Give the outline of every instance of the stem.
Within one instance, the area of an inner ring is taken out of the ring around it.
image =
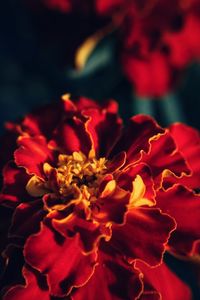
[[[151,99],[147,98],[144,98],[138,97],[134,99],[132,103],[132,110],[134,114],[144,114],[151,115],[151,116],[155,117],[155,114],[154,103]]]
[[[186,118],[185,114],[183,110],[183,106],[180,99],[179,98],[176,94],[170,94],[165,96],[161,99],[160,104],[162,108],[162,113],[167,125],[174,122],[186,122]]]

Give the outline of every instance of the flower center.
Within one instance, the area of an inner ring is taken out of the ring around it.
[[[58,161],[56,169],[47,163],[44,163],[43,170],[47,179],[44,180],[34,175],[29,181],[26,187],[29,194],[35,197],[42,196],[46,194],[50,195],[51,197],[60,201],[66,206],[73,202],[88,202],[88,204],[96,201],[98,194],[99,186],[100,182],[104,175],[107,169],[106,164],[107,160],[104,158],[97,159],[89,154],[88,158],[81,152],[73,152],[72,155],[59,154]]]
[[[59,155],[58,160],[57,176],[59,187],[59,192],[61,196],[68,197],[72,192],[76,198],[77,193],[82,196],[86,200],[90,200],[95,197],[96,198],[100,181],[107,168],[106,167],[106,159],[101,157],[98,161],[96,158],[87,158],[83,153],[79,152],[75,152],[71,155]]]

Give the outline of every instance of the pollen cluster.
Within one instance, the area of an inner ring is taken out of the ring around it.
[[[65,197],[67,197],[73,191],[86,200],[91,201],[97,196],[97,190],[101,179],[106,170],[106,159],[104,158],[97,159],[93,157],[94,158],[87,158],[83,153],[74,151],[72,155],[59,155],[58,160],[57,176],[59,188],[59,193]]]
[[[61,202],[66,205],[72,202],[82,201],[90,203],[95,202],[96,198],[97,199],[99,187],[100,182],[107,169],[106,164],[107,160],[104,158],[97,159],[92,155],[90,153],[88,157],[81,152],[73,152],[72,155],[60,154],[58,157],[58,162],[56,167],[52,167],[50,164],[46,163],[42,166],[46,177],[46,181],[36,176],[31,177],[26,187],[28,193],[35,197],[40,196],[47,194],[51,195],[52,198],[56,198],[63,201]]]

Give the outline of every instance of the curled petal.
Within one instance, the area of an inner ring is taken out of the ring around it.
[[[189,175],[191,171],[188,167],[183,156],[178,151],[176,145],[168,131],[166,131],[164,135],[161,136],[157,139],[151,142],[151,149],[148,154],[143,154],[142,161],[146,162],[150,167],[152,171],[152,175],[155,183],[156,188],[159,188],[162,183],[164,177],[168,176],[172,177],[175,176],[177,181],[177,177],[182,177],[185,175]]]
[[[180,254],[189,254],[192,249],[193,243],[196,240],[200,239],[200,224],[199,220],[200,212],[200,196],[195,194],[184,187],[180,185],[176,185],[170,189],[165,192],[163,191],[159,191],[156,198],[157,204],[162,210],[168,213],[173,217],[174,217],[177,223],[177,229],[173,234],[171,238],[169,243],[172,248],[172,250]]]
[[[97,242],[104,234],[101,230],[101,228],[97,222],[96,223],[88,221],[80,217],[73,213],[61,220],[55,219],[52,220],[52,225],[56,231],[57,231],[65,237],[68,238],[74,236],[75,236],[78,232],[80,236],[79,245],[83,252],[89,252],[93,251],[95,246]]]
[[[142,152],[148,153],[150,146],[150,141],[156,138],[158,134],[165,132],[151,117],[142,115],[138,115],[131,118],[127,128],[123,132],[119,141],[116,145],[113,150],[113,154],[118,153],[122,151],[125,151],[127,155],[127,160],[126,164],[130,164],[135,163],[141,159]]]
[[[69,118],[65,121],[64,121],[58,126],[54,132],[52,140],[50,142],[50,146],[56,149],[59,149],[61,153],[71,154],[74,152],[78,152],[80,151],[85,154],[88,155],[89,151],[91,150],[92,144],[90,137],[86,130],[86,126],[85,123],[75,116],[73,118]]]
[[[58,125],[62,120],[63,112],[70,115],[70,114],[76,110],[75,105],[67,98],[67,94],[62,97],[62,100],[52,104],[49,104],[46,106],[36,110],[36,111],[27,115],[24,119],[21,125],[21,129],[22,133],[27,134],[27,133],[31,136],[42,135],[46,136],[49,140],[52,136],[53,131]]]
[[[34,268],[47,275],[47,280],[51,294],[55,296],[65,296],[70,292],[73,287],[79,287],[86,283],[92,274],[93,274],[96,260],[96,253],[92,253],[88,255],[83,254],[79,245],[79,235],[77,234],[71,238],[64,238],[53,231],[45,225],[42,225],[39,234],[33,235],[27,240],[24,251],[24,255],[27,262]]]
[[[143,294],[139,298],[139,300],[155,300],[159,299],[168,300],[192,300],[192,295],[191,291],[187,285],[169,269],[169,267],[164,263],[154,268],[151,268],[141,261],[137,261],[135,265],[141,271],[144,276],[143,280],[144,282],[144,290]]]
[[[50,300],[50,297],[47,284],[44,276],[43,276],[36,271],[31,269],[30,267],[24,267],[23,270],[23,275],[25,279],[26,283],[26,285],[18,285],[14,286],[8,290],[3,299],[4,300],[28,300],[26,299],[33,300],[39,299],[46,300]]]
[[[82,96],[76,104],[76,107],[81,111],[93,108],[98,109],[100,108],[100,105],[96,102],[95,102],[89,98],[83,97]]]
[[[26,136],[22,136],[18,138],[18,144],[21,146],[15,152],[15,161],[17,165],[25,168],[28,174],[33,174],[39,176],[40,178],[44,177],[43,170],[43,164],[46,162],[51,162],[53,159],[53,155],[51,151],[48,147],[46,140],[43,136],[31,137]]]
[[[118,117],[117,113],[112,113],[106,110],[94,109],[88,109],[82,112],[86,117],[90,117],[86,124],[87,130],[91,137],[91,139],[93,143],[93,147],[98,157],[99,156],[107,156],[116,142],[119,136],[122,126],[122,120]]]
[[[104,248],[99,251],[98,259],[98,263],[95,269],[94,273],[88,282],[83,286],[76,290],[72,294],[72,299],[75,300],[103,300],[119,300],[123,299],[130,300],[136,299],[140,293],[142,289],[142,285],[141,281],[140,274],[134,267],[125,262],[121,256],[117,254],[115,250],[106,245]]]
[[[93,215],[95,219],[96,220],[105,223],[109,222],[122,223],[124,222],[124,217],[127,210],[128,205],[130,201],[130,192],[128,192],[124,190],[117,186],[115,186],[113,191],[111,186],[110,188],[112,192],[110,194],[103,196],[105,195],[100,196],[96,202],[97,208],[96,212],[94,211]],[[111,183],[114,181],[110,181],[107,185],[107,186]]]
[[[167,243],[171,233],[176,227],[174,220],[168,215],[162,213],[159,209],[155,208],[134,208],[129,211],[126,216],[126,222],[123,226],[117,225],[113,225],[112,229],[113,229],[112,237],[110,242],[124,255],[131,261],[135,259],[140,259],[146,262],[151,266],[155,266],[161,263],[163,255]]]
[[[178,149],[183,155],[186,159],[190,168],[191,168],[192,172],[191,176],[189,177],[183,177],[178,180],[178,182],[189,187],[190,188],[195,190],[200,188],[200,163],[199,159],[200,155],[200,135],[198,131],[191,127],[184,124],[178,123],[172,125],[169,129],[171,134],[176,142]],[[177,182],[177,179],[169,178],[168,180],[168,184],[166,185],[171,185],[172,183]],[[184,131],[184,136],[183,134]]]
[[[106,165],[108,169],[108,173],[110,173],[114,172],[123,167],[126,161],[126,152],[120,152],[120,153],[114,156],[112,160],[108,161]]]

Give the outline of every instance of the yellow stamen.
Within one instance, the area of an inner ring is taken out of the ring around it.
[[[81,152],[74,152],[70,155],[60,154],[58,157],[58,164],[57,168],[53,168],[52,166],[47,163],[44,163],[43,170],[47,178],[47,181],[41,181],[37,176],[33,176],[29,181],[26,188],[29,193],[33,196],[42,196],[46,193],[52,193],[56,195],[60,199],[63,201],[62,210],[64,204],[66,207],[71,203],[79,203],[81,200],[84,207],[89,207],[91,203],[96,201],[98,195],[98,191],[99,183],[104,175],[107,168],[105,163],[107,162],[105,158],[96,159],[94,156],[94,152],[91,149],[89,156],[87,157]],[[110,181],[112,182],[108,185],[106,193],[110,193],[114,188],[114,182]],[[54,176],[50,176],[51,173]]]

